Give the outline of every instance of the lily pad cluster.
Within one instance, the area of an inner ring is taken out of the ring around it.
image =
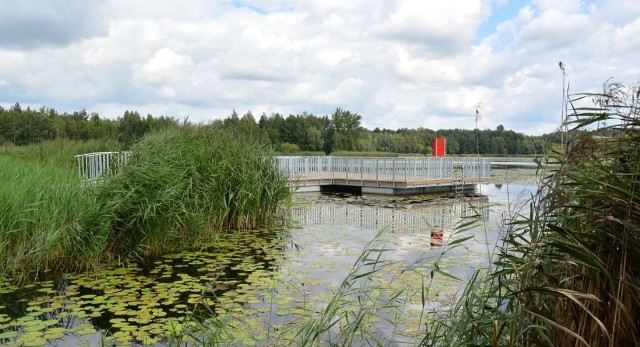
[[[50,281],[40,283],[27,297],[20,297],[20,290],[8,283],[0,284],[0,294],[7,296],[13,294],[14,299],[20,302],[23,309],[13,309],[13,317],[6,312],[6,306],[0,306],[0,344],[20,346],[39,346],[62,339],[66,336],[98,335],[104,343],[127,345],[133,344],[150,345],[182,334],[215,313],[217,298],[225,292],[232,291],[242,282],[244,287],[269,273],[262,268],[272,263],[263,259],[266,254],[269,259],[275,259],[276,246],[280,241],[274,238],[274,243],[260,236],[247,237],[250,233],[235,234],[231,233],[226,238],[227,244],[216,246],[226,248],[229,252],[183,252],[168,255],[148,266],[130,265],[118,267],[106,267],[93,272],[71,276],[61,283]],[[255,296],[251,301],[239,295],[244,304],[256,302]],[[187,336],[179,338],[188,340]]]

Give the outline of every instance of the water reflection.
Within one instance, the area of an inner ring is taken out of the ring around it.
[[[487,235],[480,232],[486,224],[489,213],[489,201],[487,197],[445,198],[432,196],[390,197],[371,197],[364,199],[346,196],[342,197],[315,196],[302,198],[308,203],[296,205],[291,211],[291,218],[300,224],[300,229],[290,231],[297,248],[291,251],[287,258],[292,262],[288,264],[299,272],[308,274],[310,278],[323,278],[329,285],[339,285],[352,265],[367,243],[376,237],[380,237],[382,245],[386,250],[380,259],[397,261],[407,265],[434,259],[444,251],[443,246],[455,239],[476,234],[481,241],[465,246],[466,258],[481,261],[486,258]],[[459,225],[473,220],[475,227],[465,230],[456,230]],[[380,230],[384,231],[382,236],[377,235]],[[462,271],[468,268],[464,265]]]
[[[477,217],[479,221],[484,221],[488,216],[489,205],[487,197],[441,200],[419,204],[415,204],[416,198],[412,197],[404,200],[395,200],[391,208],[389,202],[383,200],[373,204],[368,201],[361,201],[357,204],[349,201],[319,201],[310,204],[295,206],[291,211],[292,219],[305,226],[318,225],[347,225],[363,229],[379,230],[383,228],[397,235],[402,235],[420,233],[429,233],[433,231],[450,231],[465,218]]]

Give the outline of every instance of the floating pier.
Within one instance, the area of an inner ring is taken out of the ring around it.
[[[412,157],[400,158],[343,157],[321,156],[285,156],[277,158],[278,168],[286,174],[293,189],[297,191],[308,191],[337,192],[341,191],[365,194],[403,195],[410,194],[446,192],[461,192],[473,190],[477,184],[489,182],[491,171],[491,161],[487,158]]]
[[[475,189],[476,184],[489,182],[491,171],[491,161],[487,158],[414,157],[394,158],[311,156],[276,156],[276,167],[288,177],[291,188],[295,191],[348,192],[359,194],[375,194],[398,195],[444,192],[463,192]],[[76,156],[81,184],[88,186],[100,184],[102,180],[118,173],[126,164],[130,156],[130,152],[99,152]]]

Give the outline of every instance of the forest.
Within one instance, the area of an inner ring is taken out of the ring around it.
[[[333,114],[320,116],[306,113],[284,116],[278,113],[260,115],[258,121],[250,111],[241,116],[235,110],[226,118],[200,126],[220,126],[245,135],[273,148],[282,154],[354,152],[387,153],[420,155],[431,154],[431,140],[436,137],[446,137],[447,155],[538,155],[544,152],[545,145],[559,141],[557,132],[536,137],[508,130],[500,124],[495,130],[483,129],[442,129],[436,130],[424,128],[391,130],[377,128],[372,131],[361,126],[362,115],[338,107]],[[137,111],[125,111],[123,115],[114,119],[100,117],[96,112],[88,114],[86,110],[60,113],[52,108],[43,107],[38,109],[24,108],[17,103],[7,109],[0,107],[0,145],[14,145],[19,146],[39,143],[48,140],[63,139],[75,141],[100,140],[115,141],[125,149],[148,133],[189,124],[188,120],[181,120],[167,116],[140,115]]]

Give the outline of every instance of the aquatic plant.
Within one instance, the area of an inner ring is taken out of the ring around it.
[[[474,277],[457,306],[445,317],[435,323],[423,340],[424,345],[460,346],[465,345],[521,346],[556,345],[618,346],[635,345],[640,335],[638,323],[640,316],[640,208],[638,191],[640,186],[640,90],[638,86],[628,87],[608,81],[602,93],[573,95],[569,98],[572,112],[567,122],[571,129],[564,137],[569,139],[566,151],[558,152],[546,160],[562,164],[542,180],[538,194],[531,199],[530,213],[524,216],[514,213],[505,224],[504,241],[492,267],[488,268],[486,274]]]
[[[104,151],[109,144],[92,141],[79,143],[68,141],[47,141],[37,145],[23,146],[0,146],[0,215],[0,274],[3,278],[10,274],[18,280],[32,274],[58,268],[76,269],[80,265],[69,251],[74,250],[81,254],[84,246],[76,243],[79,231],[76,227],[76,222],[85,207],[91,205],[91,200],[82,190],[78,182],[74,156],[87,151]]]
[[[8,183],[0,186],[0,274],[19,280],[44,271],[74,271],[92,267],[101,262],[135,256],[142,258],[172,250],[197,247],[199,241],[219,231],[230,229],[248,229],[268,226],[276,223],[281,208],[290,196],[286,178],[276,168],[271,152],[250,140],[210,127],[184,127],[150,135],[134,147],[134,153],[124,171],[99,187],[83,188],[80,183],[74,155],[107,149],[105,144],[56,141],[33,146],[0,148],[0,181]]]
[[[95,189],[95,202],[79,221],[80,228],[85,231],[83,237],[84,243],[91,244],[98,250],[95,254],[106,253],[116,257],[136,255],[142,257],[158,254],[181,245],[197,245],[198,240],[214,233],[229,229],[244,230],[269,226],[275,223],[282,206],[290,197],[287,178],[276,169],[273,156],[269,150],[247,139],[240,139],[232,133],[213,127],[184,127],[147,136],[132,148],[132,154],[122,172]]]

